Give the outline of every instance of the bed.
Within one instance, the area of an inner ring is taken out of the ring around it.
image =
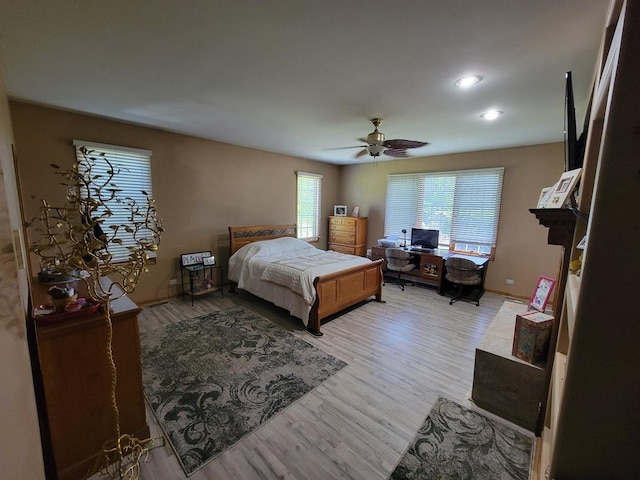
[[[319,250],[305,241],[296,238],[296,225],[229,226],[230,243],[229,276],[230,291],[240,288],[288,310],[290,314],[301,319],[309,332],[318,336],[322,335],[320,328],[321,320],[374,296],[377,302],[382,302],[382,260],[372,261],[363,257]]]

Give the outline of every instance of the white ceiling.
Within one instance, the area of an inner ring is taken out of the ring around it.
[[[220,0],[216,1],[122,0],[98,1],[76,0],[0,0],[0,65],[10,98],[97,115],[252,148],[339,164],[369,162],[371,157],[352,158],[359,149],[333,149],[355,145],[373,129],[369,118],[384,117],[381,129],[388,139],[400,138],[431,142],[425,147],[409,151],[414,157],[563,141],[565,71],[572,71],[579,131],[581,127],[609,0]],[[464,90],[453,87],[453,81],[470,72],[485,77],[475,88]],[[504,115],[494,123],[483,120],[478,115],[490,108],[504,110]]]

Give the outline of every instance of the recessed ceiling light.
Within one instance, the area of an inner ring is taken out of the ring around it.
[[[467,88],[471,86],[476,84],[482,80],[482,77],[478,75],[472,75],[470,76],[465,76],[457,80],[454,84],[456,87]]]
[[[495,110],[490,110],[480,115],[483,119],[488,120],[494,120],[501,116],[504,112],[503,111]]]

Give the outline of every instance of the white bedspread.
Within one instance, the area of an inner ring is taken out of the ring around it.
[[[260,280],[277,284],[285,287],[302,296],[308,305],[313,305],[315,298],[315,291],[313,283],[316,277],[328,268],[330,272],[339,271],[349,267],[362,264],[359,260],[354,261],[353,256],[316,249],[316,251],[303,254],[295,252],[296,256],[276,260],[266,265]]]
[[[241,248],[229,259],[229,280],[237,283],[238,287],[287,309],[294,315],[300,317],[306,325],[308,312],[315,301],[315,291],[313,283],[316,277],[372,262],[366,258],[318,249],[304,241],[292,238],[281,238],[251,243]],[[291,308],[302,300],[307,307],[302,314],[300,307]],[[290,293],[283,295],[282,291]]]

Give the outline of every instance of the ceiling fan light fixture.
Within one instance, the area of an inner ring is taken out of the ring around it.
[[[366,148],[370,156],[374,157],[378,157],[379,156],[383,153],[386,148],[382,145],[368,145]]]
[[[456,81],[453,84],[457,87],[463,88],[467,88],[478,83],[482,80],[483,77],[478,75],[471,75],[469,76],[465,76],[460,78]]]
[[[496,119],[501,116],[505,112],[493,109],[487,111],[480,115],[483,119],[491,121]]]

